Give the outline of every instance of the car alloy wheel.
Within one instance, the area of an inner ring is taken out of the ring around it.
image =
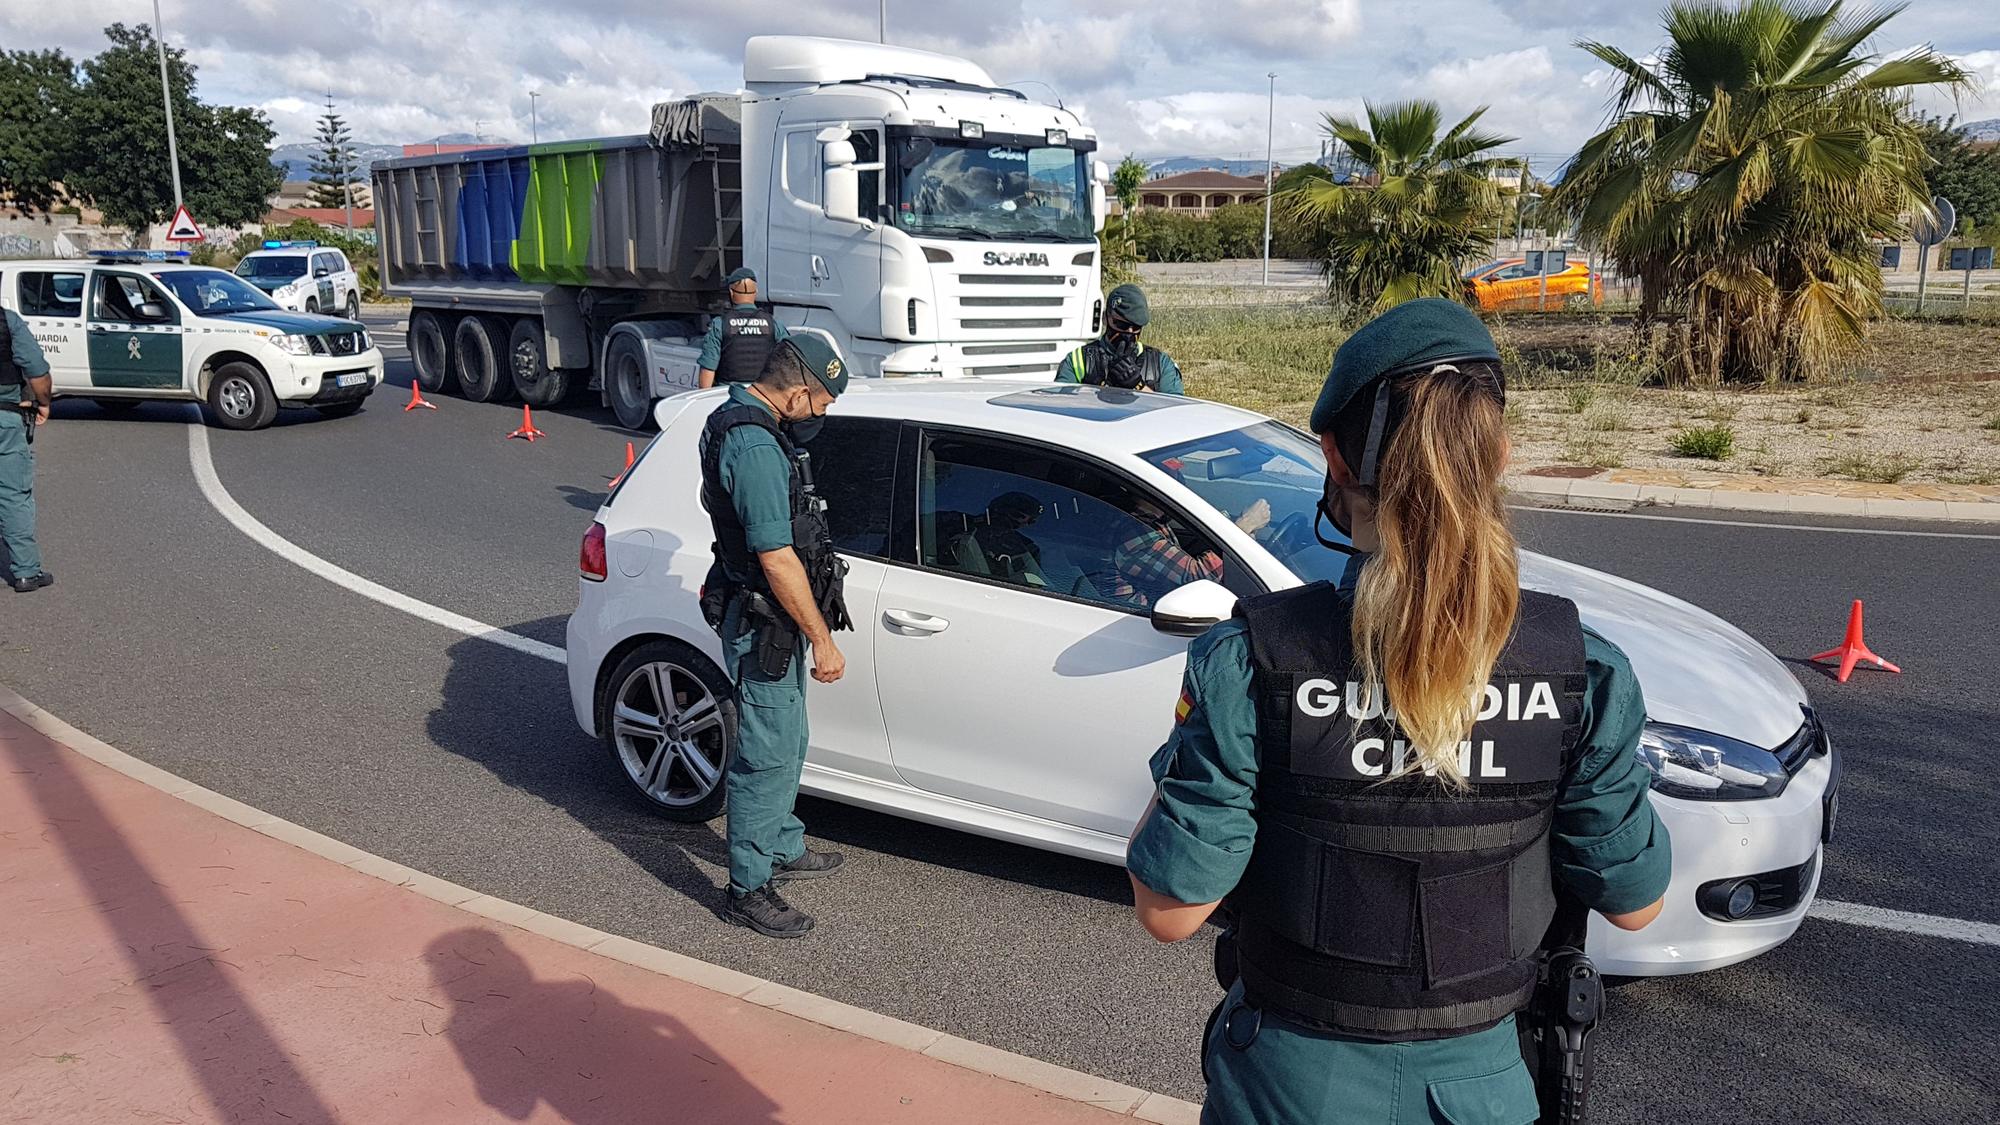
[[[225,377],[218,392],[217,401],[218,409],[233,421],[248,419],[256,408],[256,390],[245,378],[238,376]]]
[[[617,754],[630,779],[651,799],[669,808],[686,808],[704,801],[721,785],[727,749],[722,710],[718,700],[701,679],[676,663],[657,661],[635,667],[618,687],[611,708],[612,735]]]

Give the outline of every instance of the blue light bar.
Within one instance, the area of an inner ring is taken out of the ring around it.
[[[91,255],[96,261],[113,262],[181,261],[190,258],[190,252],[183,250],[108,250],[95,252]]]
[[[263,249],[308,249],[317,248],[320,244],[315,240],[267,240],[263,242]]]

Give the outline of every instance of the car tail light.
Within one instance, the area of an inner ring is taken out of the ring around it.
[[[594,521],[582,539],[579,562],[582,578],[594,581],[604,581],[607,577],[606,544],[606,528],[600,523]]]

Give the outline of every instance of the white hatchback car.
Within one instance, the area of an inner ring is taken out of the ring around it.
[[[857,631],[839,635],[848,674],[808,692],[812,744],[802,786],[812,794],[1073,855],[1121,863],[1129,833],[1152,793],[1147,760],[1169,733],[1189,635],[1228,615],[1237,597],[1338,576],[1346,557],[1317,544],[1312,526],[1325,468],[1318,442],[1265,416],[1195,399],[1039,383],[856,381],[809,449],[839,547],[852,565],[846,596]],[[1637,934],[1592,919],[1591,949],[1604,972],[1637,975],[1685,973],[1728,965],[1779,945],[1797,929],[1815,895],[1837,787],[1837,759],[1795,679],[1773,655],[1738,629],[1694,606],[1625,580],[1534,554],[1523,554],[1524,584],[1574,599],[1584,620],[1625,650],[1642,684],[1649,720],[1639,758],[1653,773],[1653,800],[1674,838],[1673,876],[1662,918]],[[711,560],[711,524],[696,495],[698,434],[720,391],[676,396],[657,405],[661,433],[602,508],[584,542],[579,607],[568,623],[568,669],[575,716],[644,796],[670,817],[701,820],[716,814],[733,722],[717,636],[702,622],[697,595]],[[1118,566],[1119,547],[1145,530],[1133,512],[1163,513],[1184,548],[1221,559],[1221,580],[1152,590]],[[1273,518],[1254,536],[1231,521],[1261,499]]]

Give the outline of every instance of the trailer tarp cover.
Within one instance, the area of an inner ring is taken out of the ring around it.
[[[653,107],[650,137],[655,146],[666,147],[740,144],[741,133],[741,105],[739,96],[733,94],[710,93],[694,95],[680,100],[658,103]]]

